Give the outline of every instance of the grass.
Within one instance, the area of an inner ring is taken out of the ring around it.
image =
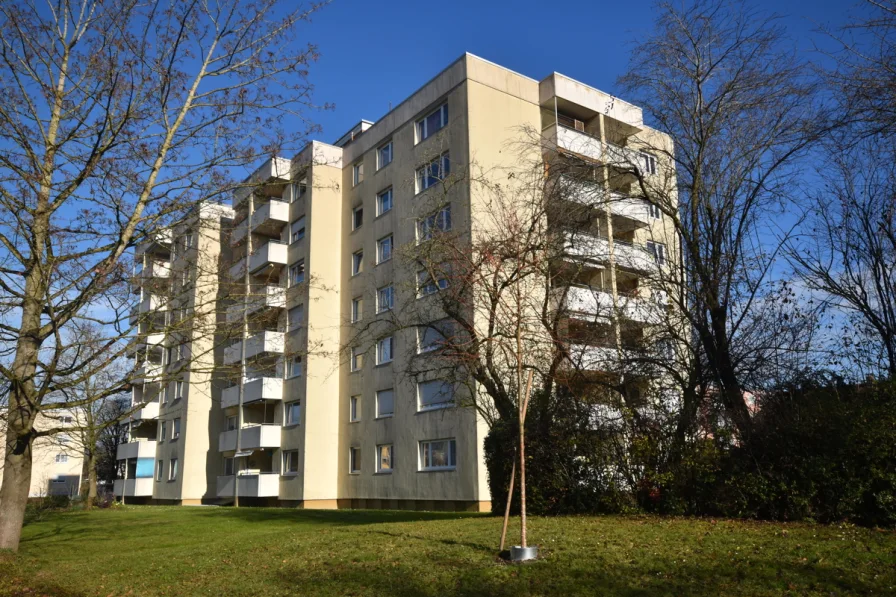
[[[392,596],[461,595],[714,595],[896,595],[896,533],[843,525],[833,526],[639,517],[570,517],[530,519],[530,538],[541,546],[542,560],[524,565],[505,564],[495,557],[501,519],[478,515],[373,511],[334,511],[130,506],[122,509],[57,513],[25,527],[19,554],[0,554],[0,595],[227,595],[388,595]]]

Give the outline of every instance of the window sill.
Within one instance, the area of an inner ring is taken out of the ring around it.
[[[421,473],[446,472],[451,471],[456,471],[458,467],[455,466],[451,467],[440,467],[434,468],[420,469],[416,472]]]
[[[385,470],[383,471],[378,471],[373,474],[377,475],[382,476],[387,476],[391,475],[393,471],[391,470]]]
[[[426,407],[418,407],[417,414],[454,408],[456,407],[456,403],[447,403],[443,404]]]
[[[373,420],[378,420],[394,418],[394,413],[390,414],[387,414],[378,416]]]
[[[349,424],[356,424],[361,422],[360,418],[355,420],[351,420],[350,419]]]
[[[302,423],[290,423],[288,424],[284,424],[283,427],[285,429],[290,429],[299,427]]]
[[[386,367],[392,365],[393,361],[386,361],[388,362],[378,363],[375,366],[375,368],[381,368]]]
[[[281,477],[295,478],[300,474],[297,472],[283,472],[285,473],[281,473]]]
[[[360,471],[351,471],[347,474],[354,476],[358,476],[361,474]]]
[[[390,208],[390,209],[379,214],[375,216],[374,221],[381,219],[388,215],[392,213],[392,208]]]

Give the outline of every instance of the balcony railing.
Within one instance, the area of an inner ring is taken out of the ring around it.
[[[279,448],[281,439],[281,426],[272,424],[262,424],[260,425],[246,426],[242,428],[240,447],[241,450],[248,450],[270,448]],[[237,430],[233,429],[219,433],[219,452],[228,452],[235,451],[237,447]]]
[[[238,492],[240,497],[275,497],[279,495],[279,488],[280,474],[276,472],[265,472],[261,473],[243,473],[239,474]],[[234,475],[217,476],[216,495],[220,498],[234,497]]]
[[[592,321],[611,318],[614,313],[613,297],[610,293],[600,290],[579,286],[571,286],[567,288],[559,288],[554,291],[559,298],[565,291],[565,301],[564,306],[570,313],[571,317],[582,316],[587,320]],[[627,296],[623,293],[617,293],[617,305],[619,317],[625,320],[646,324],[658,324],[661,320],[664,308],[664,303],[631,296]]]
[[[116,459],[121,460],[137,458],[155,458],[156,454],[156,450],[158,442],[153,440],[138,440],[120,444],[117,449]]]
[[[284,351],[284,346],[285,336],[283,332],[269,331],[262,331],[250,337],[246,340],[246,349],[245,354],[247,359],[251,359],[257,357],[267,355],[281,355]],[[225,365],[231,365],[241,360],[241,351],[240,342],[236,342],[224,350],[223,360]]]
[[[151,477],[139,477],[141,478],[119,479],[114,480],[113,491],[116,496],[123,496],[143,497],[152,496],[154,484],[154,479]]]
[[[235,323],[241,320],[244,312],[250,315],[264,309],[275,308],[279,309],[285,307],[286,297],[286,289],[281,286],[269,285],[253,291],[246,304],[241,301],[229,306],[226,313],[226,318],[229,323]]]
[[[243,404],[249,404],[254,402],[270,400],[282,401],[283,393],[283,381],[281,378],[269,377],[261,377],[244,381],[243,388]],[[238,405],[240,385],[225,388],[222,393],[221,402],[222,408],[230,408]]]
[[[609,240],[603,237],[583,232],[567,232],[565,252],[569,255],[598,262],[608,262],[610,258]],[[643,247],[621,239],[613,238],[613,244],[615,260],[617,267],[641,273],[651,273],[657,271],[657,264],[653,256]]]

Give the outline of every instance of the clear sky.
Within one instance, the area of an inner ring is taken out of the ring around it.
[[[466,51],[540,80],[554,70],[606,91],[616,93],[615,79],[626,70],[632,42],[649,34],[655,24],[651,0],[602,1],[598,0],[566,0],[560,3],[528,0],[456,0],[432,4],[419,0],[336,0],[323,9],[302,33],[319,46],[322,56],[311,72],[316,101],[335,103],[335,110],[311,115],[325,129],[317,138],[331,143],[361,119],[376,120],[400,102]],[[855,0],[755,0],[754,6],[780,15],[801,52],[813,53],[813,41],[825,41],[812,33],[819,25],[838,26],[855,10]]]

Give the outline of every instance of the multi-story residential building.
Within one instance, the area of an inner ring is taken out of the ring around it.
[[[29,498],[35,498],[58,495],[73,497],[79,495],[84,463],[84,455],[77,429],[77,413],[71,409],[63,408],[54,408],[40,413],[35,421],[35,429],[39,431],[72,428],[70,432],[63,431],[49,436],[42,436],[35,439],[32,448],[32,465]],[[0,416],[0,436],[6,437],[5,416]],[[0,463],[4,456],[5,442],[0,442]],[[2,482],[3,469],[0,465],[0,482]]]
[[[617,351],[655,316],[641,305],[651,294],[646,280],[674,249],[669,223],[643,200],[635,199],[632,178],[612,164],[621,159],[649,174],[658,169],[656,156],[638,149],[634,138],[649,138],[669,148],[669,140],[645,127],[640,109],[555,72],[540,82],[466,53],[377,122],[362,121],[332,145],[313,141],[292,159],[273,158],[259,168],[233,198],[232,231],[219,255],[231,255],[226,283],[225,343],[217,365],[224,378],[219,400],[214,385],[202,387],[202,410],[211,404],[218,408],[180,427],[182,434],[198,436],[206,444],[181,443],[178,452],[162,453],[157,427],[175,415],[163,408],[127,458],[135,459],[131,478],[165,478],[165,461],[196,459],[190,494],[143,490],[157,499],[205,499],[222,503],[277,504],[316,508],[345,507],[486,510],[490,507],[483,443],[488,427],[473,408],[456,408],[465,389],[428,375],[409,375],[410,361],[428,350],[417,329],[393,326],[393,315],[404,304],[431,300],[443,281],[426,279],[415,265],[393,257],[401,247],[414,245],[433,228],[458,230],[467,239],[489,233],[473,178],[460,179],[448,189],[437,190],[448,175],[475,162],[482,172],[518,167],[521,156],[507,147],[529,139],[526,131],[535,131],[544,142],[529,146],[527,157],[548,165],[559,157],[587,164],[593,180],[611,200],[596,205],[587,222],[570,232],[569,258],[583,261],[566,299],[570,304],[570,331],[581,323],[611,330],[604,334],[569,334],[587,370],[605,367],[594,355]],[[140,444],[147,442],[145,457],[155,459],[155,473],[141,459]],[[194,379],[189,379],[188,402],[193,403]]]
[[[219,411],[221,387],[220,348],[226,328],[220,325],[219,314],[225,290],[219,283],[221,268],[230,261],[230,250],[224,235],[228,235],[233,212],[229,207],[205,202],[181,223],[140,244],[135,251],[137,266],[132,285],[137,302],[131,313],[131,322],[137,331],[129,352],[135,359],[135,373],[132,379],[132,413],[128,421],[127,441],[119,446],[117,454],[120,472],[113,491],[127,501],[181,504],[198,503],[215,499],[214,486],[218,461],[210,456],[210,436],[216,435],[221,425]]]

